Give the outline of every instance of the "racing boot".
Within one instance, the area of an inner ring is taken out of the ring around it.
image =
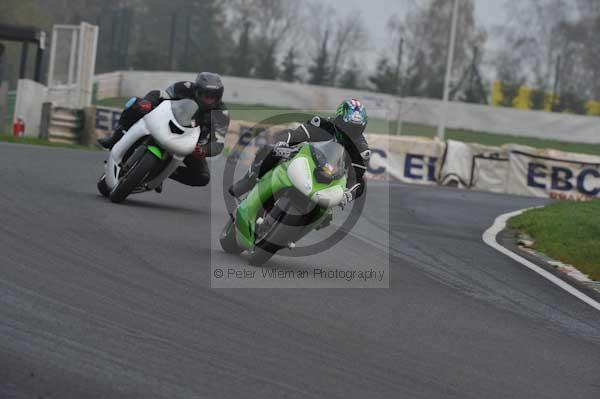
[[[273,146],[264,146],[257,151],[255,158],[248,172],[237,182],[232,185],[228,190],[231,195],[238,199],[243,195],[249,192],[256,184],[259,178],[260,177],[274,166],[279,158],[273,157]]]
[[[122,127],[118,125],[114,132],[110,137],[106,137],[100,138],[97,140],[100,145],[106,149],[107,149],[111,150],[118,141],[124,136],[124,132]]]
[[[234,197],[238,198],[247,193],[255,186],[257,181],[257,177],[256,173],[251,170],[249,170],[240,180],[232,185],[228,190],[230,194]]]

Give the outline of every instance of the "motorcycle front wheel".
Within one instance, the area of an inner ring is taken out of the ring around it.
[[[257,239],[253,250],[249,251],[247,261],[249,265],[259,267],[265,264],[274,256],[276,252],[283,248],[283,246],[276,244],[276,240],[274,238],[277,226],[285,216],[285,210],[281,210],[276,205],[264,216],[265,222],[269,228],[260,235]],[[283,239],[283,236],[278,238]]]
[[[118,183],[110,194],[110,200],[114,203],[122,203],[135,188],[141,185],[144,181],[159,165],[161,161],[153,154],[147,151],[142,157],[130,170],[128,170],[124,176],[120,178]]]
[[[97,188],[100,194],[105,197],[109,197],[110,195],[110,190],[107,185],[105,179],[105,175],[102,175],[102,176],[98,182],[97,184]]]
[[[236,236],[235,237],[236,232],[234,220],[231,216],[228,222],[221,233],[220,238],[220,243],[222,248],[226,253],[235,254],[240,254],[243,250],[237,245]]]
[[[267,250],[263,249],[260,245],[257,245],[248,255],[247,261],[249,265],[257,267],[263,266],[266,263],[273,257],[275,253],[279,248],[272,253]]]

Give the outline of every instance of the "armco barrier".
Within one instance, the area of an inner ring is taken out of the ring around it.
[[[318,113],[334,110],[342,98],[358,97],[366,104],[370,117],[428,125],[437,125],[442,103],[435,99],[400,98],[384,94],[266,80],[225,77],[224,79],[226,87],[224,98],[226,102],[246,104],[260,104],[304,110],[313,110]],[[448,127],[453,128],[487,132],[581,143],[600,143],[600,118],[595,117],[520,110],[454,102],[448,105]],[[151,89],[164,88],[176,81],[193,79],[195,74],[166,72],[123,71],[95,76],[97,99],[116,96],[125,97],[144,94]],[[53,92],[49,94],[44,86],[29,80],[19,80],[15,109],[15,115],[25,119],[27,136],[38,136],[42,103],[50,101],[59,104],[66,104],[68,92]]]
[[[334,110],[342,98],[360,98],[365,103],[371,117],[435,126],[438,124],[442,103],[438,100],[415,98],[401,98],[385,94],[295,83],[224,76],[224,82],[226,87],[224,98],[226,102],[246,104],[259,104],[320,112],[324,110]],[[447,115],[447,126],[451,128],[535,138],[552,139],[568,142],[589,143],[600,143],[600,117],[584,116],[524,110],[454,102],[450,102]],[[96,76],[96,80],[99,84],[99,98],[115,96],[117,86],[119,97],[126,97],[143,95],[153,89],[164,88],[177,81],[195,79],[195,73],[127,71]]]

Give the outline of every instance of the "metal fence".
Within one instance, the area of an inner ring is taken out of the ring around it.
[[[76,107],[84,107],[91,104],[93,78],[96,59],[96,53],[99,27],[85,23],[79,25],[55,25],[53,29],[48,82],[48,92],[49,100],[63,106]]]

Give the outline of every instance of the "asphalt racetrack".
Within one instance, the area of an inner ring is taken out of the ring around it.
[[[361,225],[335,247],[314,257],[293,259],[297,266],[351,259],[369,262],[390,261],[389,289],[211,289],[211,263],[244,263],[242,258],[222,253],[213,239],[227,218],[206,188],[190,188],[168,181],[163,194],[150,193],[137,196],[122,205],[112,204],[97,194],[95,185],[106,153],[5,144],[0,144],[0,398],[546,398],[600,398],[600,314],[591,307],[484,244],[481,237],[498,214],[544,203],[540,200],[438,188],[392,185],[389,191],[390,219],[384,218],[376,204],[386,192],[373,185]],[[391,250],[387,251],[376,238],[389,229]],[[219,187],[217,171],[212,186]]]

